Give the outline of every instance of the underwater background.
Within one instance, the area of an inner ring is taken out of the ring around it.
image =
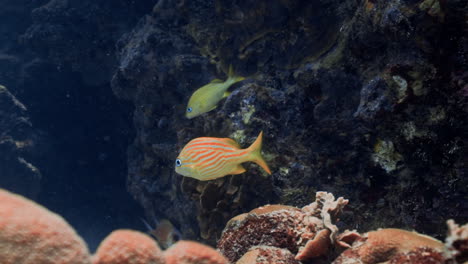
[[[468,221],[467,135],[468,131],[467,2],[460,0],[389,0],[336,1],[266,0],[253,1],[197,0],[92,0],[0,0],[0,86],[0,140],[0,187],[25,196],[64,217],[86,241],[92,252],[112,230],[125,227],[147,232],[143,219],[150,224],[166,219],[172,223],[184,239],[196,240],[214,246],[229,219],[268,203],[302,207],[312,202],[317,191],[326,191],[350,200],[340,217],[339,229],[357,229],[364,232],[382,227],[393,227],[413,230],[442,239],[448,231],[444,221],[451,219],[463,224]],[[269,176],[253,163],[245,163],[246,173],[207,181],[200,181],[177,174],[174,163],[179,152],[191,139],[199,137],[230,137],[245,148],[251,144],[263,130],[263,155],[272,172]],[[192,119],[185,118],[187,102],[195,90],[215,79],[226,80],[229,67],[246,79],[230,87],[231,94],[213,110]]]

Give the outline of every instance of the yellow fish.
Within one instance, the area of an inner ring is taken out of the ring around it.
[[[218,79],[214,79],[214,80],[195,91],[190,98],[186,110],[186,117],[190,119],[215,109],[219,101],[231,94],[227,91],[230,86],[236,83],[245,79],[244,77],[234,76],[232,66],[229,66],[228,79],[224,82]]]
[[[261,131],[259,135],[250,147],[243,149],[233,140],[228,138],[201,137],[192,140],[184,147],[175,162],[175,171],[183,176],[190,177],[203,181],[215,179],[229,175],[240,174],[246,171],[242,166],[241,163],[250,161],[254,162],[264,169],[268,174],[272,173],[261,155],[262,136],[263,134]]]

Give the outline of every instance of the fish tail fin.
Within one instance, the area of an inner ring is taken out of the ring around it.
[[[271,171],[262,156],[261,153],[262,142],[263,132],[261,131],[257,138],[248,149],[249,150],[251,159],[250,160],[254,162],[261,167],[269,174],[271,175]]]
[[[154,229],[145,219],[140,217],[140,219],[143,223],[146,228],[147,228],[147,232],[149,232]]]
[[[236,74],[234,72],[232,64],[229,66],[228,75],[228,81],[232,84],[236,83],[245,79],[244,77],[240,76],[236,76]]]

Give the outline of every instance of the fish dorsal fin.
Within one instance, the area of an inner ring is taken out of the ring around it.
[[[225,81],[218,79],[214,79],[209,83],[222,83]]]
[[[236,166],[229,174],[235,175],[237,174],[241,174],[245,172],[247,170],[240,164]]]
[[[219,141],[220,141],[236,148],[241,149],[240,145],[234,140],[230,138],[220,138]]]

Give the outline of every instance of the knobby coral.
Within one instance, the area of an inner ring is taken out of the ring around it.
[[[182,241],[184,240],[178,242],[165,251],[164,253],[166,264],[228,264],[227,259],[214,249],[199,243],[191,241]]]
[[[79,237],[71,226],[61,217],[49,211],[45,208],[21,196],[0,189],[0,264],[7,264],[129,264],[227,264],[228,262],[222,255],[213,248],[192,241],[180,241],[163,253],[155,241],[147,235],[137,231],[127,230],[117,230],[113,232],[105,239],[101,243],[95,254],[92,258],[84,241]]]
[[[133,264],[165,264],[163,253],[155,241],[147,235],[136,231],[128,230],[116,230],[104,239],[101,243],[93,257],[93,264],[114,264],[118,263]]]
[[[49,211],[45,208],[23,197],[1,189],[0,190],[0,263],[5,264],[90,264],[91,262],[87,247],[83,240],[79,237],[71,226],[60,216]]]

